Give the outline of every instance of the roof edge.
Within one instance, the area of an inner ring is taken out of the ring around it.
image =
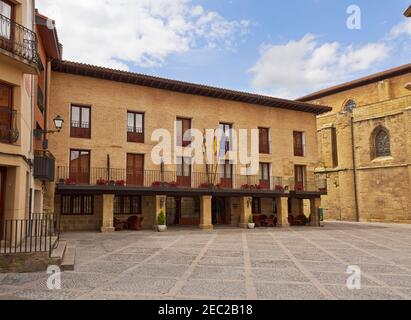
[[[361,78],[348,82],[338,85],[321,90],[310,94],[297,99],[295,100],[301,102],[306,102],[318,99],[327,96],[345,91],[359,87],[363,86],[389,78],[402,75],[411,72],[411,64],[408,64],[390,69]]]
[[[55,60],[52,64],[52,71],[97,78],[110,81],[114,81],[138,85],[177,92],[194,95],[205,96],[213,98],[221,99],[279,108],[311,113],[318,115],[323,113],[330,112],[332,108],[325,106],[303,102],[283,99],[227,89],[192,83],[158,77],[135,73],[82,63],[60,60]]]

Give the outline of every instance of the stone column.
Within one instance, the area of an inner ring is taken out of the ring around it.
[[[310,203],[311,221],[311,226],[315,227],[319,227],[320,225],[318,210],[320,208],[321,204],[321,198],[313,198],[315,199],[310,199]]]
[[[161,211],[164,211],[165,214],[167,214],[166,207],[167,197],[165,196],[154,196],[153,217],[153,229],[156,230],[158,225],[157,218]]]
[[[211,230],[213,229],[212,218],[212,196],[201,196],[200,199],[200,226],[199,224],[200,229],[207,230]]]
[[[102,197],[102,223],[101,232],[104,233],[114,232],[115,231],[114,224],[114,195],[112,194],[104,194]]]
[[[240,198],[240,222],[239,227],[242,228],[248,228],[248,220],[250,216],[251,214],[252,216],[252,198],[250,197],[244,197]]]
[[[289,227],[288,216],[289,216],[288,207],[288,201],[289,199],[285,197],[280,197],[282,198],[276,198],[276,202],[278,219],[277,225],[280,227],[284,228]]]

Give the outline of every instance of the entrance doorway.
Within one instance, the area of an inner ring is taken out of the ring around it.
[[[213,197],[212,202],[212,221],[213,225],[222,225],[229,224],[230,222],[228,215],[226,203],[226,198],[222,197]]]
[[[200,223],[200,202],[198,197],[168,197],[166,206],[167,216],[167,225],[171,226],[176,225],[184,226],[199,225]]]

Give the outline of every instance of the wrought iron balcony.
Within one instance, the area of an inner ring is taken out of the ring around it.
[[[0,14],[0,48],[6,50],[15,55],[21,58],[25,59],[30,63],[37,64],[38,59],[37,46],[37,40],[36,35],[34,32],[10,19]]]
[[[53,155],[48,152],[42,151],[40,152],[36,152],[34,159],[34,178],[43,181],[50,181],[48,182],[54,181],[55,175],[55,159]]]
[[[233,175],[229,177],[225,177],[219,173],[208,174],[204,172],[194,172],[185,176],[177,171],[148,170],[140,171],[110,168],[87,168],[77,169],[66,167],[58,167],[57,172],[57,179],[60,184],[76,186],[76,185],[105,186],[157,188],[166,188],[201,189],[226,190],[271,191],[278,193],[286,193],[291,191],[308,192],[326,192],[325,186],[326,182],[319,181],[315,180],[307,182],[301,186],[295,183],[293,178],[271,177],[264,179],[257,175]]]
[[[5,143],[17,143],[19,136],[19,131],[17,128],[17,111],[9,108],[0,107],[0,142]]]

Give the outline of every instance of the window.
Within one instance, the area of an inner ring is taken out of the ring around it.
[[[255,214],[261,214],[261,199],[259,198],[253,198],[252,201],[252,213]]]
[[[270,152],[269,133],[269,129],[267,128],[259,128],[259,150],[260,154],[269,154]]]
[[[12,96],[13,90],[10,86],[0,83],[0,142],[9,142],[10,134],[13,124],[12,120],[13,116],[12,107]]]
[[[344,111],[349,112],[351,113],[357,106],[356,102],[353,100],[351,99],[347,101],[344,106]]]
[[[302,132],[295,131],[293,132],[294,146],[294,156],[299,157],[303,157],[305,156],[304,139],[304,133]]]
[[[91,109],[90,107],[71,105],[71,129],[70,133],[71,137],[77,138],[81,138],[90,139],[91,137]]]
[[[177,177],[177,182],[178,186],[192,187],[191,186],[191,159],[187,158],[181,158],[181,157],[177,159],[176,173]]]
[[[232,124],[222,123],[220,123],[220,131],[222,132],[221,143],[221,148],[224,148],[225,152],[226,153],[230,151],[232,151]]]
[[[94,200],[93,196],[77,195],[63,195],[61,205],[61,215],[93,215],[94,209]]]
[[[69,171],[70,179],[79,184],[89,184],[90,180],[90,151],[82,150],[75,150],[71,149],[70,152],[70,160]]]
[[[295,165],[295,190],[298,191],[303,191],[305,190],[306,178],[306,167],[297,165],[296,167]]]
[[[144,114],[142,113],[133,112],[129,111],[127,114],[127,141],[129,142],[140,143],[144,143]]]
[[[127,159],[126,180],[127,185],[142,186],[144,185],[144,155],[142,154],[127,154]]]
[[[0,14],[10,20],[15,20],[15,8],[14,4],[9,1],[5,0],[0,0]],[[7,39],[11,39],[13,35],[13,28],[11,24],[6,22],[8,20],[4,20],[0,29],[0,37]],[[2,47],[5,45],[11,45],[11,43],[2,43],[2,41],[0,41],[0,47]]]
[[[386,157],[391,156],[391,145],[390,138],[388,130],[383,127],[379,127],[374,130],[372,137],[373,137],[374,150],[373,158]]]
[[[191,137],[189,136],[189,132],[186,132],[191,130],[191,119],[177,118],[176,123],[177,124],[176,128],[177,142],[177,146],[184,147],[188,147],[191,143]]]
[[[264,188],[265,189],[269,189],[270,187],[270,164],[268,163],[260,163],[260,186]]]
[[[139,196],[116,196],[114,199],[114,214],[119,215],[140,215],[142,214],[141,205],[141,197]]]
[[[337,139],[337,135],[336,128],[333,127],[331,130],[331,136],[332,154],[332,160],[333,166],[334,168],[338,167],[339,163],[338,160],[338,156]]]

